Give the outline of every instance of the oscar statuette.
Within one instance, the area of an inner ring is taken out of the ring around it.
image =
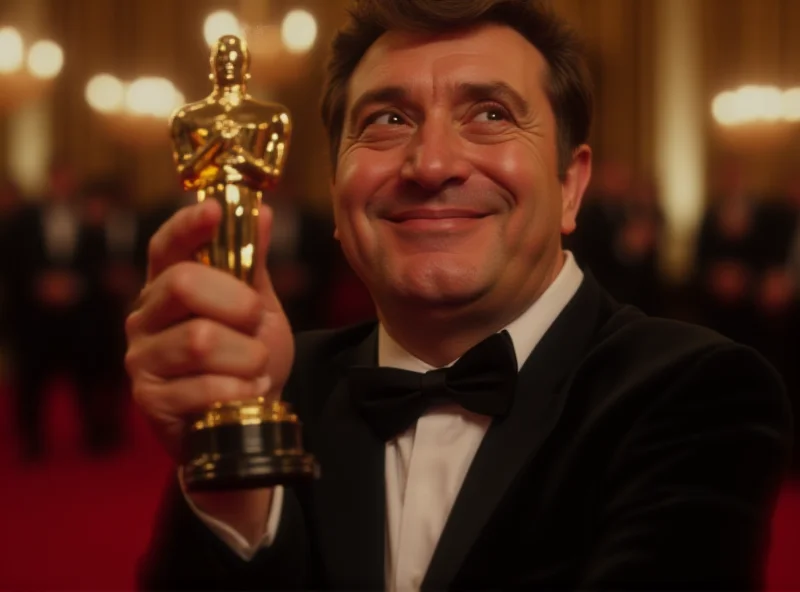
[[[212,242],[197,255],[201,262],[230,273],[252,284],[258,236],[258,215],[263,191],[274,188],[281,176],[291,134],[290,114],[282,105],[254,100],[247,92],[249,55],[245,40],[226,34],[213,46],[210,61],[214,90],[206,99],[183,106],[172,115],[170,126],[174,158],[184,190],[195,190],[199,201],[214,199],[222,206],[223,216]],[[317,469],[314,457],[303,450],[302,425],[286,403],[257,400],[215,404],[192,422],[184,439],[183,470],[184,482],[189,490],[221,490],[291,484],[313,478]]]

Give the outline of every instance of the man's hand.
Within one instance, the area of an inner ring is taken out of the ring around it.
[[[253,287],[224,272],[195,262],[195,252],[210,241],[221,218],[221,209],[215,201],[209,201],[179,210],[153,237],[150,244],[148,277],[137,306],[127,319],[128,347],[126,365],[132,381],[134,398],[151,422],[168,452],[177,460],[186,420],[193,414],[208,408],[214,403],[251,399],[258,396],[279,397],[291,369],[294,353],[294,341],[288,321],[276,296],[266,271],[265,260],[272,218],[271,211],[262,206],[259,221],[259,250]]]

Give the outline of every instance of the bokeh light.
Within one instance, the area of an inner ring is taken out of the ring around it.
[[[23,65],[24,59],[24,49],[22,37],[18,31],[11,27],[0,28],[0,72],[8,73],[16,71]]]
[[[800,121],[800,88],[794,88],[783,90],[775,86],[745,85],[735,90],[723,92],[717,95],[712,102],[712,112],[714,119],[722,126],[732,126],[759,123],[774,123],[784,121],[793,122]]]
[[[212,13],[207,16],[205,20],[203,32],[206,43],[210,46],[215,44],[223,35],[235,35],[241,38],[245,38],[244,29],[238,19],[231,11],[221,10]]]
[[[317,35],[317,24],[313,15],[307,11],[298,9],[290,11],[283,20],[281,27],[281,38],[287,50],[293,53],[302,53],[307,51],[314,45]]]
[[[165,78],[155,77],[142,77],[133,81],[128,87],[125,94],[125,106],[132,114],[167,118],[182,102],[182,97],[171,81]]]
[[[109,74],[100,74],[93,77],[88,83],[86,87],[85,96],[87,101],[92,108],[103,113],[111,113],[119,111],[124,107],[125,99],[125,86],[123,82],[117,78]]]
[[[60,73],[64,62],[64,55],[60,46],[54,42],[49,40],[42,40],[37,42],[30,48],[27,60],[28,69],[36,78],[49,79],[55,77]]]

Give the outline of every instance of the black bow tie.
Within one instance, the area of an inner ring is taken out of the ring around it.
[[[359,409],[378,437],[387,442],[407,429],[433,404],[456,402],[469,411],[485,415],[500,417],[505,416],[511,408],[517,376],[517,364],[512,342],[507,332],[503,331],[484,340],[465,353],[453,366],[421,373],[386,367],[355,367],[350,369],[349,378],[350,391]]]

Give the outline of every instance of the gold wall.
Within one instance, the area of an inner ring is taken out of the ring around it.
[[[743,161],[751,185],[757,191],[772,191],[780,189],[786,177],[794,172],[800,159],[800,126],[794,125],[790,133],[768,133],[761,137],[733,135],[718,127],[711,114],[711,102],[716,93],[750,83],[800,87],[800,0],[696,0],[701,6],[702,55],[698,56],[702,73],[707,151],[708,184],[714,184],[713,170],[731,157]],[[671,0],[552,0],[553,6],[579,31],[590,51],[593,73],[597,87],[598,104],[593,142],[597,159],[627,160],[642,174],[654,173],[655,143],[654,127],[656,42],[658,35],[656,3]]]

